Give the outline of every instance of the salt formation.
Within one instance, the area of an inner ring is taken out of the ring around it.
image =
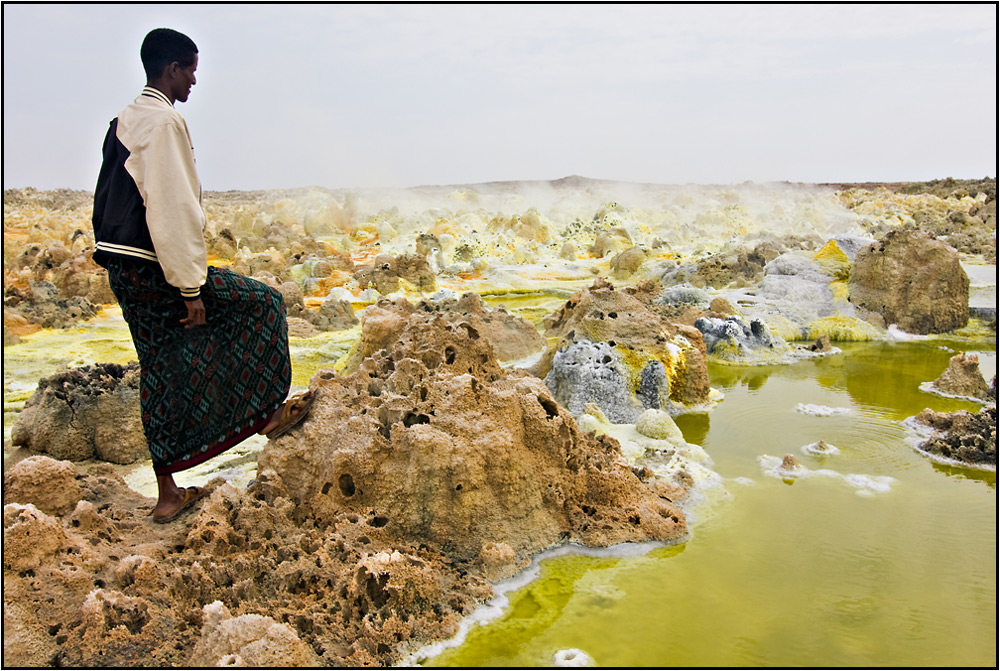
[[[782,458],[764,454],[758,457],[758,462],[764,474],[782,480],[788,484],[817,477],[824,477],[839,480],[853,489],[858,496],[871,496],[875,494],[889,492],[896,480],[890,476],[879,476],[863,474],[843,474],[831,469],[810,469],[806,467],[793,455],[789,454]]]
[[[14,446],[23,446],[58,459],[81,460],[96,458],[121,464],[128,464],[148,457],[148,449],[141,423],[139,395],[139,366],[134,362],[127,366],[105,363],[68,370],[43,379],[18,416],[12,429],[11,440]]]
[[[978,355],[962,352],[950,358],[948,368],[935,380],[930,384],[930,389],[949,396],[970,398],[984,402],[991,401],[996,402],[996,387],[991,388],[986,382],[979,367]]]
[[[995,470],[997,466],[997,411],[995,405],[989,405],[975,414],[963,410],[952,413],[939,413],[926,409],[914,417],[905,421],[907,425],[926,437],[916,446],[918,451],[937,459],[947,462],[988,468]]]
[[[579,430],[611,437],[618,441],[625,456],[639,477],[655,488],[659,495],[673,502],[686,502],[694,491],[708,488],[721,483],[721,478],[710,467],[713,461],[701,446],[688,443],[668,412],[664,410],[648,409],[641,414],[634,424],[618,424],[611,422],[595,404],[588,404],[578,419]]]
[[[321,517],[343,512],[365,517],[394,537],[427,544],[468,562],[487,556],[496,560],[496,543],[506,543],[513,551],[511,560],[520,561],[529,554],[567,540],[604,546],[629,540],[677,540],[686,533],[683,514],[634,475],[615,440],[582,434],[569,414],[559,406],[541,380],[518,372],[506,372],[499,367],[490,345],[468,322],[450,323],[440,316],[383,311],[378,320],[366,319],[363,329],[394,332],[394,340],[359,364],[356,371],[344,377],[322,372],[312,383],[321,392],[303,429],[268,444],[257,461],[261,473],[273,472],[294,501]]]
[[[904,331],[917,334],[940,333],[966,326],[969,315],[969,280],[954,248],[923,233],[894,230],[881,239],[858,252],[850,277],[850,300],[855,305],[866,310],[885,325],[896,324]]]
[[[566,667],[566,668],[594,666],[594,660],[585,652],[579,649],[573,648],[557,651],[553,657],[553,666],[560,668]]]
[[[697,329],[670,322],[659,315],[647,301],[657,292],[650,284],[644,285],[632,293],[616,290],[608,281],[598,280],[589,288],[577,292],[555,313],[545,319],[548,349],[532,372],[545,379],[555,398],[574,415],[579,415],[588,403],[595,403],[614,423],[632,423],[647,408],[681,411],[707,403],[709,394],[704,344]]]
[[[825,417],[839,415],[847,415],[853,412],[851,408],[838,408],[814,404],[798,403],[795,407],[795,411],[804,414],[820,417]]]
[[[809,444],[802,447],[801,450],[803,454],[815,456],[832,456],[840,454],[839,448],[829,444],[822,440]]]

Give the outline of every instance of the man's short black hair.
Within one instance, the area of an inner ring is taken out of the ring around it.
[[[176,61],[183,67],[190,66],[194,61],[198,50],[194,42],[187,36],[177,31],[166,28],[158,28],[149,32],[144,39],[140,51],[141,60],[148,80],[152,80],[160,77],[167,66]]]

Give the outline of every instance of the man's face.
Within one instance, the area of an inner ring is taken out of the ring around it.
[[[196,83],[195,71],[198,65],[198,56],[196,52],[192,65],[185,67],[181,67],[178,63],[175,67],[171,66],[173,74],[172,81],[172,92],[175,99],[181,102],[186,102],[190,94],[191,87]]]

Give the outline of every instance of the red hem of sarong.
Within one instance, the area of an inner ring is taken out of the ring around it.
[[[154,473],[158,476],[171,474],[188,469],[206,461],[229,449],[252,435],[257,433],[266,426],[272,413],[268,413],[263,419],[248,429],[206,451],[182,461],[159,468],[154,468]]]

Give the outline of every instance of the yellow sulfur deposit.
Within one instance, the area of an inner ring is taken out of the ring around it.
[[[883,331],[871,324],[858,318],[841,315],[835,315],[813,321],[808,328],[808,340],[814,340],[822,336],[827,336],[831,341],[852,342],[858,342],[878,339],[883,335]]]
[[[849,277],[851,268],[851,263],[846,253],[841,250],[835,239],[831,239],[819,250],[815,253],[814,258],[823,270],[841,280],[845,280]]]

